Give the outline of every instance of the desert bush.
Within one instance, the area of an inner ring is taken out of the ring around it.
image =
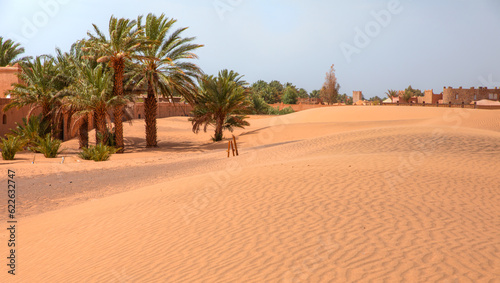
[[[286,107],[278,111],[278,115],[284,115],[288,114],[293,113],[295,112],[292,107],[288,106],[289,107]]]
[[[32,116],[28,119],[24,118],[22,120],[22,124],[16,123],[17,127],[11,131],[22,139],[26,141],[25,145],[26,145],[28,150],[35,151],[36,145],[36,141],[37,143],[39,137],[44,137],[51,132],[50,121],[42,119],[40,115],[36,116]]]
[[[0,139],[0,146],[2,157],[5,160],[13,160],[15,155],[18,151],[22,150],[25,144],[25,140],[19,136],[10,135],[5,138]]]
[[[115,135],[114,128],[113,131],[110,131],[110,130],[106,128],[106,132],[105,134],[106,136],[106,140],[101,133],[97,133],[98,139],[101,141],[105,140],[106,142],[103,144],[111,147],[116,147]]]
[[[97,162],[100,161],[104,161],[108,160],[111,155],[117,152],[116,148],[98,143],[100,144],[98,144],[94,146],[90,146],[87,148],[83,148],[79,155],[82,159],[87,160],[93,160]]]
[[[43,153],[46,158],[54,158],[62,151],[59,151],[62,141],[53,137],[50,133],[44,136],[46,137],[39,137],[36,143],[36,148],[35,148],[38,152]]]
[[[284,115],[292,113],[294,113],[294,112],[293,108],[289,106],[284,108],[280,110],[279,111],[279,106],[276,106],[276,108],[270,107],[268,109],[268,113],[266,114],[273,115]]]

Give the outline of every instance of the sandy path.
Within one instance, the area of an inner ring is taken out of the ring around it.
[[[202,164],[206,157],[207,173],[174,178],[136,189],[21,219],[19,223],[19,274],[14,282],[369,282],[494,282],[500,279],[500,205],[500,175],[498,170],[500,151],[500,127],[496,126],[498,112],[460,112],[443,119],[443,112],[416,113],[414,119],[402,119],[402,113],[385,113],[377,124],[359,118],[357,123],[314,122],[316,116],[342,115],[345,109],[337,108],[305,115],[308,111],[294,114],[286,125],[260,120],[239,139],[248,146],[237,159],[220,157],[220,150],[192,155]],[[380,114],[375,107],[359,107],[354,111],[366,111],[364,118]],[[0,273],[1,282],[8,278],[5,272]],[[0,241],[6,241],[6,234],[2,231]],[[467,122],[459,114],[468,113]],[[405,118],[412,117],[407,111]]]

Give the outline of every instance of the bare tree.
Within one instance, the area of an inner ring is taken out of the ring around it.
[[[336,103],[340,87],[340,86],[337,82],[337,77],[336,79],[334,66],[333,63],[330,69],[326,74],[325,81],[320,92],[320,97],[321,97],[323,101],[327,102],[329,104]]]

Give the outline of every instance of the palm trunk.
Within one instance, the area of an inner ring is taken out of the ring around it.
[[[50,129],[50,133],[53,135],[55,135],[57,127],[57,124],[54,124],[54,122],[52,118],[50,105],[46,104],[43,104],[42,107],[42,114],[41,121],[49,121]]]
[[[145,101],[145,112],[146,134],[146,139],[147,147],[157,147],[157,128],[156,124],[157,112],[157,103],[152,83],[148,81],[147,97]]]
[[[223,119],[219,118],[217,118],[216,121],[216,126],[214,139],[215,141],[219,141],[222,140],[223,136]]]
[[[123,113],[123,105],[119,105],[114,108],[114,112],[115,134],[115,143],[118,150],[117,153],[123,153],[124,151],[123,125],[122,121]],[[119,58],[115,63],[114,71],[114,85],[113,92],[114,90],[114,95],[119,97],[123,97],[123,92],[124,64],[123,58]]]
[[[50,105],[44,104],[42,107],[42,120],[51,120],[52,116],[51,118],[50,111],[51,113]],[[51,122],[52,124],[52,121]]]
[[[96,128],[96,144],[103,143],[101,144],[105,144],[107,143],[107,139],[106,122],[106,113],[104,109],[99,109],[94,112],[94,113]]]
[[[88,116],[86,113],[84,117],[82,117],[82,122],[79,127],[78,133],[79,141],[79,148],[87,148],[88,146],[89,135],[88,134]]]

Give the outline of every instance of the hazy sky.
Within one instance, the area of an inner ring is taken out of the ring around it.
[[[178,19],[176,27],[190,27],[184,36],[197,36],[196,43],[206,45],[197,52],[200,58],[197,62],[207,74],[213,74],[222,69],[232,69],[244,75],[250,84],[258,80],[290,82],[309,91],[321,88],[326,72],[333,63],[342,92],[351,95],[353,90],[362,90],[365,97],[382,96],[387,89],[403,89],[409,85],[422,89],[432,89],[439,94],[444,86],[463,87],[481,86],[500,87],[500,0],[344,0],[340,1],[256,0],[188,0],[180,1],[160,0],[122,1],[68,0],[0,0],[0,35],[21,42],[28,55],[53,54],[55,46],[67,51],[73,42],[86,36],[94,23],[106,31],[110,16],[134,18],[151,12]]]

